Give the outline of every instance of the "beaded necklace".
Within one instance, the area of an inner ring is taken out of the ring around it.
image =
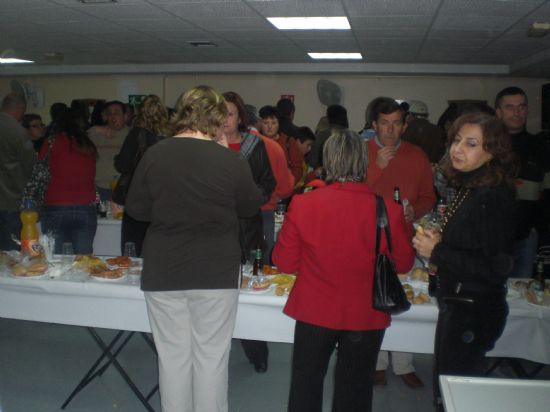
[[[451,218],[456,212],[459,208],[465,199],[470,195],[471,189],[469,188],[461,188],[458,193],[453,200],[450,206],[447,210],[442,220],[441,231],[443,232]]]

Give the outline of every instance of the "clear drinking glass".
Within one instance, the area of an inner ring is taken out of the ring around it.
[[[63,242],[62,247],[62,254],[61,261],[64,266],[68,266],[71,265],[74,259],[74,253],[73,244],[70,242]]]
[[[133,258],[137,257],[136,252],[136,246],[134,242],[125,242],[124,247],[124,256],[131,257],[129,258]]]

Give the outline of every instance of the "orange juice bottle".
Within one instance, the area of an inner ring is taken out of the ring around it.
[[[21,253],[31,256],[40,256],[39,234],[37,225],[38,217],[38,213],[34,208],[32,202],[29,201],[25,203],[24,208],[20,213],[20,219],[22,223],[21,236]]]

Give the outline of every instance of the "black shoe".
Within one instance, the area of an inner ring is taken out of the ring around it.
[[[259,363],[254,363],[254,368],[257,373],[264,373],[267,371],[268,367],[267,362],[257,362]]]

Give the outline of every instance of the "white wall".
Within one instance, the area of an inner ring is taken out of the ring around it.
[[[9,80],[18,79],[43,88],[46,106],[40,110],[29,106],[28,112],[37,112],[49,122],[48,109],[51,104],[58,101],[68,103],[75,98],[98,98],[127,100],[127,94],[158,94],[170,107],[184,90],[199,84],[208,84],[222,92],[231,90],[240,93],[245,101],[258,107],[276,102],[281,94],[295,94],[296,111],[295,124],[315,127],[325,108],[317,98],[316,81],[323,78],[337,83],[343,90],[343,105],[347,108],[351,129],[360,130],[364,123],[364,112],[369,101],[381,95],[402,99],[416,99],[424,101],[429,107],[431,120],[435,123],[447,106],[448,100],[473,98],[487,100],[491,106],[496,93],[503,88],[512,85],[522,87],[528,94],[530,106],[528,129],[532,132],[540,131],[541,85],[549,81],[545,79],[492,77],[394,76],[380,76],[353,74],[260,74],[164,74],[34,76],[16,78],[0,77],[0,97],[10,92]]]

